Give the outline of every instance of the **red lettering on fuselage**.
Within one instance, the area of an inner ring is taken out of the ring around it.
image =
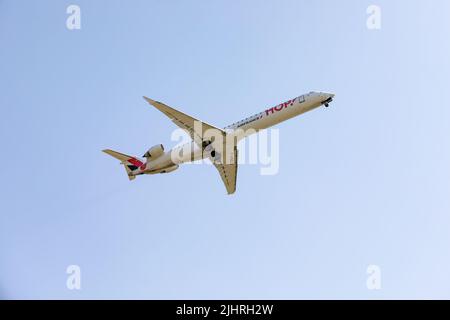
[[[274,108],[275,111],[280,111],[285,107],[284,104],[281,104],[275,107]]]
[[[288,101],[280,104],[276,106],[269,109],[265,110],[266,116],[267,116],[276,112],[283,110],[283,109],[293,105],[296,99],[296,98],[293,99]]]

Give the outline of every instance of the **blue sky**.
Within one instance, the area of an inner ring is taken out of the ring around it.
[[[449,1],[276,1],[262,3],[258,1],[23,1],[0,0],[0,108],[0,133],[3,157],[0,211],[0,298],[28,298],[89,299],[96,298],[181,299],[252,298],[259,299],[344,298],[369,299],[390,298],[450,298],[450,233],[450,108],[446,96],[450,80]],[[260,176],[260,166],[246,165],[239,167],[237,193],[228,197],[216,171],[212,166],[186,166],[170,174],[141,177],[130,183],[118,163],[101,152],[105,147],[140,156],[154,144],[174,145],[169,136],[175,125],[141,99],[144,94],[221,127],[310,90],[333,92],[337,96],[330,109],[321,108],[277,126],[280,130],[280,172],[274,176]],[[81,7],[81,30],[66,29],[66,7],[73,3]],[[382,30],[368,30],[366,8],[375,3],[382,9]],[[380,266],[382,290],[366,289],[366,267],[373,264]],[[82,290],[66,289],[66,267],[80,265]]]

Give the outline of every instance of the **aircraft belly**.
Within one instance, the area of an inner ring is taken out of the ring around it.
[[[174,164],[180,164],[188,162],[190,162],[202,159],[202,150],[194,143],[189,143],[191,144],[186,144],[173,149],[168,153],[170,155],[171,161]]]

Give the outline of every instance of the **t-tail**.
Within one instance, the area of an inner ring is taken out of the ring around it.
[[[137,177],[132,173],[140,168],[144,164],[142,161],[135,157],[131,156],[118,152],[111,150],[107,149],[102,151],[113,157],[121,161],[121,164],[124,165],[129,180],[133,180]]]

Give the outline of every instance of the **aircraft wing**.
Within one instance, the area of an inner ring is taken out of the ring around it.
[[[186,114],[168,106],[160,102],[156,101],[144,96],[145,100],[164,114],[175,124],[182,129],[188,132],[192,139],[198,146],[202,148],[203,137],[204,137],[207,130],[213,129],[222,134],[223,148],[221,149],[225,154],[226,142],[226,137],[227,135],[225,131],[209,124],[200,121]],[[236,145],[233,145],[233,151],[225,155],[229,157],[223,161],[224,156],[222,157],[218,152],[215,158],[209,157],[218,171],[225,186],[228,194],[233,194],[236,189],[237,169],[238,151]],[[202,122],[201,130],[195,130],[195,122]],[[213,148],[217,146],[218,141],[212,143]],[[218,160],[219,157],[222,160]]]
[[[224,136],[226,135],[225,131],[216,127],[194,118],[186,114],[168,106],[160,102],[156,101],[144,96],[145,100],[164,114],[174,123],[179,127],[184,130],[188,132],[192,139],[201,147],[206,130],[212,129],[216,130]],[[195,122],[202,123],[201,130],[194,131],[194,126]]]
[[[234,146],[234,150],[228,156],[224,164],[216,159],[209,158],[210,159],[218,171],[225,186],[228,194],[233,194],[236,189],[237,174],[238,164],[238,151],[236,146]]]

